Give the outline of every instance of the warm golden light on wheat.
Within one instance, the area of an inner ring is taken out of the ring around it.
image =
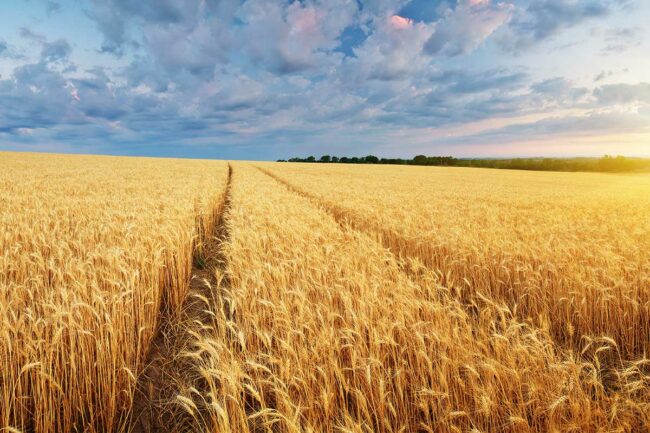
[[[478,296],[486,296],[517,308],[519,316],[549,330],[558,344],[575,348],[583,347],[583,336],[606,335],[613,338],[622,352],[634,358],[650,351],[650,186],[650,177],[646,175],[623,175],[477,170],[460,168],[330,167],[304,165],[269,165],[270,173],[304,193],[317,198],[356,227],[380,238],[384,245],[404,259],[419,262],[439,273],[439,282],[454,291],[457,298],[469,303]]]
[[[193,244],[211,228],[214,218],[212,214],[224,188],[227,170],[224,162],[188,161],[8,154],[3,153],[0,160],[0,426],[27,432],[110,431],[123,428],[131,405],[133,390],[161,311],[168,315],[178,309],[185,295],[190,272]]]
[[[0,234],[1,430],[47,432],[63,431],[322,432],[635,432],[650,429],[649,318],[650,176],[510,172],[475,169],[413,168],[77,157],[3,154],[0,182]]]

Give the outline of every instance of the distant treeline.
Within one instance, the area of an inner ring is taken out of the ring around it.
[[[601,158],[524,158],[502,159],[475,159],[457,158],[450,156],[432,156],[418,155],[411,159],[389,158],[379,158],[373,155],[362,157],[341,157],[324,155],[317,159],[312,155],[306,158],[290,158],[288,162],[320,163],[382,164],[403,165],[436,166],[469,167],[508,169],[546,171],[582,171],[605,172],[624,172],[650,170],[650,159],[624,157],[607,155]],[[286,160],[278,160],[278,162],[286,162]]]

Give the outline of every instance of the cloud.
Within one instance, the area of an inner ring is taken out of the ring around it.
[[[346,0],[304,3],[294,2],[286,6],[273,1],[263,0],[250,0],[244,4],[239,16],[245,26],[241,30],[241,39],[255,42],[242,47],[253,63],[276,73],[285,74],[308,70],[318,66],[325,67],[332,62],[336,62],[339,56],[332,52],[339,46],[339,39],[346,27],[352,24],[357,10],[356,2]]]
[[[130,26],[155,25],[192,24],[198,16],[199,11],[211,6],[205,6],[206,3],[200,0],[142,0],[138,1],[122,0],[90,0],[91,6],[87,11],[88,16],[95,21],[104,37],[104,42],[101,47],[102,51],[120,55],[129,47],[137,46],[137,41],[129,35]],[[232,0],[225,0],[219,3],[232,3]]]
[[[94,8],[87,13],[97,24],[105,39],[100,50],[121,56],[128,50],[143,47],[152,55],[151,59],[170,72],[186,72],[207,79],[219,65],[235,61],[248,63],[279,74],[289,74],[328,65],[342,56],[336,52],[344,30],[354,25],[359,13],[356,0],[316,0],[304,2],[280,2],[273,0],[225,0],[218,2],[206,2],[199,0],[166,1],[162,3],[150,0],[135,3],[123,0],[94,1]]]
[[[540,109],[548,110],[566,108],[570,107],[577,108],[581,108],[586,106],[591,103],[591,92],[588,88],[576,86],[570,81],[562,77],[555,77],[531,85],[531,93],[530,98],[532,103]]]
[[[648,118],[628,113],[612,112],[604,113],[593,113],[583,116],[568,116],[560,118],[551,118],[529,124],[519,125],[507,128],[502,132],[509,132],[516,135],[540,135],[551,136],[568,133],[581,134],[592,134],[632,132],[642,132],[646,129]]]
[[[50,70],[45,63],[38,63],[23,66],[16,69],[12,79],[0,81],[0,119],[2,119],[2,131],[7,132],[14,132],[26,128],[45,128],[57,125],[62,122],[75,124],[80,120],[69,112],[69,94],[65,88],[65,80],[56,72]]]
[[[479,93],[489,91],[494,91],[503,92],[507,90],[514,90],[519,89],[524,86],[529,78],[527,73],[519,71],[515,72],[502,68],[495,68],[475,73],[471,73],[461,70],[449,70],[436,73],[432,77],[432,81],[445,83],[449,85],[449,90],[454,93],[461,94]]]
[[[452,5],[457,1],[450,2],[447,0],[410,0],[397,12],[400,15],[408,17],[415,20],[425,22],[435,22],[440,20],[448,10],[451,2]]]
[[[556,35],[565,29],[573,27],[587,20],[606,16],[610,14],[615,7],[625,5],[627,1],[605,0],[534,0],[525,8],[517,8],[504,32],[499,35],[499,43],[507,51],[520,52],[540,42]]]
[[[19,34],[22,38],[27,39],[33,42],[40,43],[44,42],[46,38],[45,37],[45,36],[34,32],[30,29],[26,27],[21,27],[19,31]]]
[[[643,115],[626,112],[592,112],[582,115],[548,116],[536,121],[524,120],[517,123],[473,133],[433,138],[430,143],[444,146],[448,149],[465,148],[470,150],[470,156],[485,154],[481,149],[492,149],[506,156],[518,155],[527,156],[534,156],[548,154],[548,152],[575,155],[606,152],[617,153],[617,146],[624,144],[620,141],[628,134],[647,134],[647,125],[650,120],[650,112]],[[639,152],[648,153],[643,144],[635,144]],[[637,143],[636,139],[628,139],[628,148],[632,148],[629,143]],[[588,143],[599,143],[597,146]]]
[[[0,38],[0,59],[7,59],[11,61],[20,60],[25,57],[17,51],[14,46],[11,45],[3,39]]]
[[[599,82],[605,79],[610,77],[614,75],[613,71],[602,71],[594,77],[594,81],[597,82]]]
[[[26,27],[21,27],[18,34],[23,38],[28,40],[35,45],[40,45],[41,49],[40,56],[42,62],[63,62],[67,61],[72,52],[72,48],[66,39],[59,39],[49,42],[44,35],[37,33]]]
[[[426,1],[422,0],[312,0],[290,1],[266,0],[166,0],[160,1],[88,0],[86,12],[102,42],[90,48],[77,41],[74,48],[65,40],[39,34],[41,27],[21,28],[22,44],[37,48],[19,62],[6,61],[20,42],[0,42],[4,80],[0,78],[0,132],[3,142],[28,143],[32,146],[39,140],[118,149],[125,153],[157,147],[175,155],[174,146],[213,156],[212,146],[247,146],[270,156],[274,147],[291,153],[291,143],[304,143],[308,146],[336,146],[340,150],[361,142],[365,147],[413,129],[461,128],[469,123],[536,115],[553,116],[557,111],[633,112],[648,101],[647,89],[641,85],[634,87],[586,84],[562,76],[543,78],[542,73],[512,60],[512,56],[493,49],[490,39],[501,43],[506,35],[518,47],[529,46],[593,18],[606,17],[617,6],[606,0],[542,0],[534,2],[495,0]],[[626,35],[605,27],[592,37],[625,39]],[[535,126],[512,130],[511,134],[535,134]],[[94,49],[105,54],[85,56],[86,50]]]
[[[59,39],[52,42],[42,42],[41,57],[45,62],[52,62],[63,61],[67,60],[73,50],[67,41],[63,39]]]
[[[55,1],[52,1],[48,0],[46,4],[46,11],[48,15],[51,15],[61,11],[61,4]]]
[[[623,28],[607,29],[604,33],[604,41],[606,45],[603,49],[603,52],[608,53],[620,53],[639,46],[643,43],[645,36],[645,30],[640,27],[629,27],[627,28]]]
[[[636,84],[613,84],[605,85],[595,89],[594,94],[601,106],[606,106],[639,103],[650,104],[650,83],[640,83]]]
[[[490,0],[461,0],[454,10],[449,8],[440,21],[438,21],[434,32],[425,45],[424,49],[428,54],[455,56],[468,53],[474,50],[509,19],[515,7],[511,4],[501,2],[495,3]]]
[[[376,22],[374,31],[361,46],[353,49],[356,58],[348,58],[344,68],[351,76],[356,76],[358,80],[382,80],[389,81],[410,78],[429,68],[429,62],[427,58],[421,55],[424,45],[434,31],[432,25],[414,22],[406,18],[396,15],[392,15]]]

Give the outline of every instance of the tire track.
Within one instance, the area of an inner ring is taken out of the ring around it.
[[[179,355],[191,344],[192,338],[190,330],[206,326],[212,319],[209,309],[214,298],[220,296],[214,289],[219,288],[223,289],[229,286],[226,270],[227,265],[221,246],[230,237],[226,225],[226,215],[231,203],[232,167],[229,162],[227,183],[220,206],[215,213],[217,219],[212,235],[206,237],[200,246],[195,249],[188,294],[179,317],[173,319],[170,315],[163,314],[157,333],[152,342],[145,368],[138,381],[131,414],[130,431],[134,433],[160,433],[187,431],[192,424],[193,418],[178,409],[175,400],[184,382],[184,378],[191,365]]]
[[[614,384],[619,370],[630,366],[622,358],[617,349],[599,357],[594,355],[600,347],[612,348],[605,343],[609,340],[597,336],[588,339],[598,344],[590,344],[581,351],[583,340],[567,339],[553,330],[541,328],[537,322],[526,315],[525,309],[518,308],[506,299],[494,298],[472,290],[470,282],[464,278],[465,286],[461,286],[447,275],[444,264],[438,263],[435,256],[446,254],[444,250],[437,251],[433,254],[426,254],[430,249],[418,244],[417,240],[410,240],[392,231],[388,231],[377,223],[342,207],[334,205],[317,195],[305,191],[266,169],[254,166],[259,170],[298,195],[307,199],[327,212],[343,227],[349,227],[373,238],[397,258],[399,268],[414,282],[422,286],[435,285],[436,289],[444,292],[444,297],[456,300],[467,314],[469,319],[478,323],[485,308],[495,310],[517,319],[521,323],[525,323],[548,337],[559,349],[567,354],[571,353],[586,362],[593,362],[597,357],[602,366],[598,368],[605,379],[605,388],[609,391],[615,388]],[[426,277],[427,272],[434,272],[435,280]],[[506,289],[513,290],[512,285]]]
[[[368,236],[375,240],[397,258],[400,269],[412,279],[418,281],[422,281],[424,268],[435,273],[439,284],[445,286],[445,275],[436,264],[425,262],[422,257],[416,256],[406,251],[413,248],[412,242],[400,236],[396,233],[387,233],[385,229],[372,221],[361,217],[344,208],[330,204],[318,196],[307,192],[297,187],[262,167],[254,166],[259,170],[296,194],[307,199],[330,214],[342,228],[351,228]],[[417,265],[416,261],[424,265]]]

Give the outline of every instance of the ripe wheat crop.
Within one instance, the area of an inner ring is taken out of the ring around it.
[[[650,177],[517,172],[464,169],[223,162],[2,154],[0,178],[0,432],[231,432],[235,433],[514,432],[636,432],[650,429],[649,326]]]
[[[244,165],[235,165],[230,208],[227,214],[229,238],[222,246],[227,268],[209,303],[214,319],[193,329],[194,340],[181,356],[191,360],[186,381],[179,392],[178,407],[196,421],[188,431],[221,432],[317,432],[594,431],[631,431],[648,427],[648,391],[640,364],[630,365],[604,385],[599,354],[611,348],[606,339],[593,342],[599,352],[587,359],[556,348],[549,334],[521,321],[505,305],[483,298],[475,312],[461,303],[452,292],[436,283],[437,274],[422,267],[413,277],[403,270],[399,259],[372,237],[339,219],[317,202],[301,196],[265,174]]]
[[[548,173],[457,168],[445,168],[297,165],[268,165],[270,172],[304,193],[312,196],[362,230],[380,238],[383,244],[405,260],[419,263],[439,273],[438,282],[455,292],[457,298],[468,304],[481,296],[504,302],[523,319],[549,331],[557,344],[582,351],[593,337],[606,336],[614,340],[621,355],[633,359],[641,357],[650,350],[650,176],[571,173]]]
[[[211,228],[227,176],[227,165],[222,162],[159,160],[98,157],[74,157],[1,153],[0,159],[0,431],[10,427],[19,431],[40,433],[81,431],[94,432],[116,431],[125,427],[135,385],[161,312],[173,315],[184,299],[191,267],[192,249]]]

